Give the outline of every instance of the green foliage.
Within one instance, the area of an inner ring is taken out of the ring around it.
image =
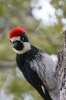
[[[18,80],[15,79],[9,87],[9,89],[11,93],[20,94],[23,92],[28,92],[26,91],[31,90],[30,86],[29,89],[27,84],[26,86],[27,83],[25,81],[17,79]]]
[[[10,40],[6,37],[4,37],[2,41],[1,39],[0,46],[0,59],[2,60],[6,60],[6,61],[10,60],[14,60],[15,58],[15,54],[12,49],[10,42]],[[4,46],[4,44],[5,44],[5,45]]]
[[[6,78],[4,76],[0,75],[0,90],[3,84],[6,80]]]
[[[3,5],[2,0],[0,0],[0,16],[4,16],[4,12],[5,14],[4,9]]]
[[[28,84],[27,81],[18,79],[15,79],[10,85],[8,88],[9,88],[9,92],[13,94],[15,94],[14,100],[15,100],[15,99],[17,96],[17,94],[19,98],[23,96],[21,95],[25,93],[31,94],[34,98],[34,100],[41,100],[39,99],[43,100],[42,99],[39,94],[38,94],[36,90],[32,89],[34,88]],[[16,98],[16,100],[17,100],[17,99]]]

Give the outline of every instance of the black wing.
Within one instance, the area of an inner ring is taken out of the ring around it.
[[[36,58],[29,62],[29,63],[32,69],[37,72],[38,75],[41,80],[48,90],[51,96],[54,98],[54,95],[56,91],[55,90],[57,89],[58,85],[58,81],[55,75],[56,64],[54,62],[51,58],[47,53],[44,53],[40,51],[39,52],[35,57]],[[53,95],[53,93],[54,93],[54,94]]]

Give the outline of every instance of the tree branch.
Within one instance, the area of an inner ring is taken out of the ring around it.
[[[4,61],[0,61],[0,68],[8,68],[6,67],[11,68],[9,67],[13,68],[11,67],[16,67],[17,65],[15,61],[11,61],[7,62]]]

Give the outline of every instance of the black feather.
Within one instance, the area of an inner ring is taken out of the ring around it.
[[[20,69],[28,82],[36,89],[45,100],[52,100],[50,96],[48,91],[47,90],[46,86],[44,85],[42,81],[39,77],[39,75],[38,75],[36,70],[34,68],[34,71],[32,67],[31,69],[30,62],[35,59],[36,60],[37,59],[41,60],[42,58],[39,52],[43,52],[38,49],[32,46],[32,49],[27,52],[23,54],[17,54],[16,60],[17,62],[17,64]],[[41,87],[42,85],[44,88],[44,92]],[[38,54],[38,58],[36,57]]]

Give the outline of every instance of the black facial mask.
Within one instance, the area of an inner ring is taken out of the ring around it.
[[[22,50],[23,48],[24,47],[22,42],[18,41],[14,41],[13,44],[13,48],[15,48],[17,50]]]

